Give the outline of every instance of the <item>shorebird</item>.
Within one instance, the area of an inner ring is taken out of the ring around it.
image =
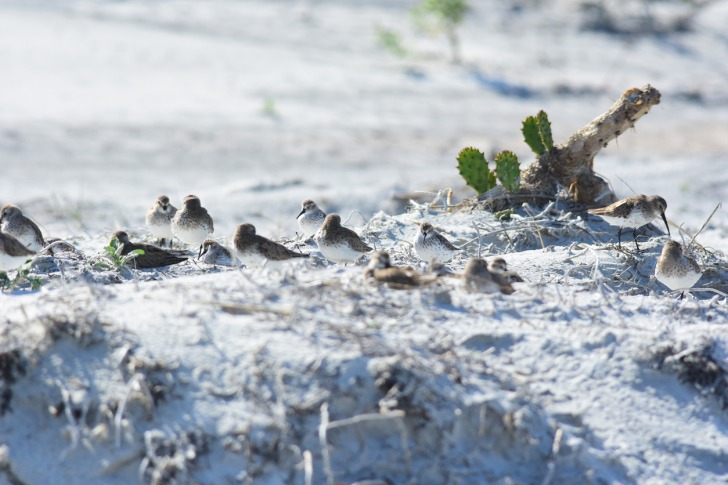
[[[11,204],[7,204],[0,209],[0,230],[16,239],[27,248],[34,252],[40,252],[45,246],[44,238],[38,226],[31,220],[22,214],[21,209],[16,206]]]
[[[667,207],[666,201],[661,197],[655,195],[651,196],[640,194],[617,201],[607,207],[589,210],[588,213],[599,216],[611,225],[619,226],[618,237],[618,246],[621,250],[621,233],[624,228],[628,227],[633,229],[633,238],[638,252],[639,248],[636,238],[636,229],[641,227],[649,223],[660,216],[665,223],[668,235],[670,235],[669,226],[665,215],[665,211]]]
[[[235,232],[233,239],[233,245],[238,259],[246,265],[259,266],[263,264],[267,261],[274,263],[278,263],[288,261],[299,258],[306,258],[310,255],[293,251],[278,243],[264,237],[256,234],[256,228],[251,224],[240,224]]]
[[[35,255],[35,252],[29,249],[14,237],[10,235],[0,232],[0,271],[7,271],[16,269]]]
[[[208,239],[203,242],[202,247],[201,260],[205,263],[214,265],[233,266],[237,266],[237,259],[232,254],[229,249],[213,240]]]
[[[509,283],[518,282],[523,282],[524,280],[516,273],[508,270],[506,261],[500,257],[496,257],[488,261],[488,271],[493,274],[499,274],[503,276]]]
[[[430,223],[422,223],[418,232],[414,240],[414,249],[417,255],[423,260],[429,264],[443,264],[451,260],[455,254],[460,249],[456,247],[446,238],[436,231]]]
[[[487,262],[483,259],[476,258],[471,260],[467,263],[462,276],[465,288],[470,291],[474,291],[488,293],[493,293],[500,292],[504,294],[511,294],[515,291],[511,284],[503,275],[489,271]]]
[[[682,245],[676,241],[670,240],[664,246],[656,264],[655,275],[656,279],[666,286],[671,290],[686,289],[693,287],[701,277],[702,273],[696,261],[691,257],[684,253]]]
[[[159,243],[164,247],[165,240],[169,240],[169,245],[171,248],[173,235],[171,228],[171,221],[178,210],[170,203],[169,198],[165,195],[161,195],[155,201],[146,213],[146,225],[151,235],[157,238]]]
[[[370,246],[365,243],[355,232],[341,225],[341,217],[337,214],[329,214],[325,219],[323,224],[314,237],[314,239],[324,257],[329,260],[338,263],[346,263],[355,261],[365,254],[373,250]]]
[[[298,224],[302,231],[302,237],[307,240],[314,236],[324,222],[326,215],[317,205],[313,200],[307,199],[302,202],[302,209],[297,218]]]
[[[177,211],[171,221],[171,230],[174,236],[181,240],[182,242],[192,246],[199,246],[199,250],[198,259],[202,251],[202,244],[214,231],[213,220],[205,208],[202,207],[200,200],[197,196],[189,195],[183,199],[183,207]]]
[[[391,288],[400,289],[409,289],[418,287],[432,282],[436,278],[423,275],[411,268],[405,268],[395,267],[391,265],[389,253],[380,250],[374,253],[364,274],[365,279],[375,284],[385,284]]]
[[[117,239],[122,246],[121,254],[126,255],[135,250],[142,250],[143,254],[138,255],[128,261],[127,265],[135,269],[154,268],[161,267],[180,263],[187,260],[187,257],[182,257],[152,245],[146,244],[138,244],[130,242],[128,234],[124,231],[117,231],[111,236],[111,241]]]

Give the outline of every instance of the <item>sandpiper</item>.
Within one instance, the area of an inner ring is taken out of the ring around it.
[[[313,200],[307,199],[302,202],[302,209],[297,218],[298,223],[302,231],[302,237],[307,240],[314,236],[324,222],[326,215],[317,205]]]
[[[524,280],[517,273],[508,270],[506,261],[500,257],[496,257],[488,261],[488,269],[490,273],[495,274],[499,274],[503,276],[509,283],[518,282],[523,282]]]
[[[177,211],[171,221],[171,230],[174,236],[181,240],[182,242],[192,246],[199,246],[199,250],[198,259],[202,251],[202,244],[214,231],[213,221],[206,209],[201,206],[200,200],[197,196],[189,195],[183,199],[183,207]]]
[[[233,245],[238,259],[244,264],[251,266],[260,266],[268,261],[274,263],[278,263],[292,260],[298,258],[306,258],[310,255],[293,251],[278,243],[264,237],[256,234],[256,228],[251,224],[240,224],[236,230],[233,239]]]
[[[422,275],[412,268],[405,268],[395,267],[391,265],[389,253],[380,250],[374,253],[364,274],[365,280],[369,281],[373,284],[385,284],[391,288],[400,289],[406,289],[418,287],[432,282],[436,278]]]
[[[14,270],[33,257],[35,253],[29,249],[19,241],[11,235],[0,232],[0,271]]]
[[[355,261],[365,254],[373,250],[370,246],[365,243],[355,232],[341,225],[341,217],[337,214],[329,214],[325,219],[323,224],[314,236],[314,239],[324,257],[329,260],[338,263],[346,263]]]
[[[159,242],[163,247],[167,239],[171,248],[173,235],[171,228],[171,221],[178,210],[170,203],[169,198],[165,195],[161,195],[155,201],[146,213],[146,225],[151,235],[157,238]]]
[[[201,260],[205,263],[214,265],[231,266],[238,266],[237,258],[234,257],[228,248],[211,239],[207,239],[202,243],[203,250],[202,248]]]
[[[127,265],[137,269],[162,267],[179,263],[187,260],[187,257],[182,257],[152,245],[146,244],[138,244],[130,242],[128,234],[124,231],[117,231],[111,236],[111,241],[117,239],[122,245],[121,255],[126,255],[135,250],[142,250],[143,254],[138,255],[128,261]]]
[[[624,227],[633,228],[633,238],[638,252],[639,248],[636,238],[636,229],[641,227],[649,223],[658,217],[661,217],[665,223],[668,235],[670,235],[669,226],[665,214],[667,206],[666,202],[663,198],[656,195],[650,196],[640,194],[620,200],[604,208],[592,209],[587,212],[600,217],[612,225],[619,226],[618,237],[618,246],[621,250],[621,234]]]
[[[443,264],[451,260],[455,254],[460,249],[456,247],[447,239],[435,230],[433,226],[429,223],[422,223],[418,232],[414,240],[414,248],[417,255],[423,260],[429,264],[433,265]]]
[[[698,281],[702,275],[700,268],[695,260],[684,252],[681,244],[672,240],[665,244],[656,265],[655,273],[656,279],[666,286],[671,290],[685,289],[693,287]]]
[[[45,244],[42,234],[38,226],[31,220],[22,214],[21,209],[14,205],[9,204],[4,206],[0,210],[0,230],[13,237],[30,250],[34,252],[39,252],[44,248]]]
[[[504,294],[511,294],[515,291],[512,286],[503,275],[489,271],[488,264],[484,259],[477,258],[471,260],[467,263],[462,276],[464,281],[464,285],[467,290],[488,293],[493,293],[500,292]]]

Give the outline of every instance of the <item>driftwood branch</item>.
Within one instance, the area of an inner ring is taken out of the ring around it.
[[[659,104],[661,95],[657,89],[648,85],[641,88],[633,88],[626,91],[608,110],[571,136],[568,140],[542,155],[524,170],[521,175],[521,188],[518,193],[508,194],[500,186],[479,196],[477,200],[485,202],[487,209],[500,210],[518,205],[525,201],[543,202],[544,197],[554,199],[560,187],[566,187],[573,199],[588,206],[597,205],[607,205],[615,200],[614,195],[606,181],[595,173],[593,169],[595,156],[610,142],[635,125],[636,121],[649,112],[652,107]]]

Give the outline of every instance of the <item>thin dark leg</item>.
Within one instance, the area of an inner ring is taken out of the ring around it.
[[[618,247],[621,251],[621,239],[622,227],[620,227],[618,231]]]
[[[200,244],[198,258],[196,259],[199,259],[201,257],[203,246],[201,245]]]
[[[637,251],[639,252],[640,251],[639,247],[637,243],[636,236],[636,228],[633,228],[633,237]]]
[[[682,300],[684,296],[684,292],[681,292],[679,297],[678,300],[678,301]]]

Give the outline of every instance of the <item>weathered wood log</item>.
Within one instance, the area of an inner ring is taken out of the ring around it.
[[[521,188],[517,194],[506,193],[500,186],[477,197],[487,209],[496,211],[515,206],[527,201],[542,203],[547,199],[554,199],[561,186],[567,188],[573,199],[588,206],[606,205],[614,201],[615,197],[607,182],[593,171],[595,155],[613,140],[630,128],[655,105],[659,104],[661,95],[657,89],[647,85],[641,88],[633,88],[626,91],[608,110],[571,136],[568,140],[542,155],[521,172]]]

